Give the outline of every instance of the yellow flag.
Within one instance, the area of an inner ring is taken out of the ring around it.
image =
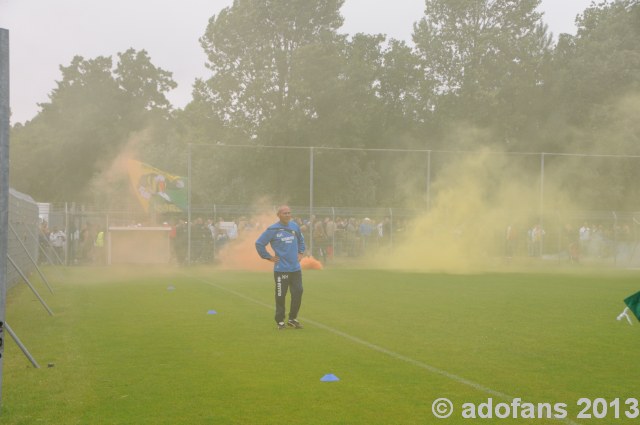
[[[186,197],[186,180],[182,177],[173,175],[142,162],[130,159],[127,164],[129,176],[133,191],[146,212],[166,213],[171,212],[180,212],[185,211],[187,207]]]

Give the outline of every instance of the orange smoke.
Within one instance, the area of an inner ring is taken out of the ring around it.
[[[220,268],[228,270],[265,271],[273,270],[273,263],[263,259],[259,256],[255,248],[255,242],[266,228],[279,220],[274,212],[266,212],[250,218],[249,222],[254,224],[254,227],[247,229],[239,229],[238,238],[227,242],[220,250],[217,255],[217,258]],[[321,262],[312,257],[304,257],[301,261],[301,268],[308,270],[321,270],[323,267]],[[273,254],[273,252],[268,245],[267,249]]]
[[[255,242],[264,230],[270,225],[276,222],[277,218],[274,213],[264,213],[250,219],[250,223],[259,223],[259,225],[248,229],[239,229],[238,236],[235,240],[228,241],[218,253],[217,257],[220,267],[224,269],[231,270],[263,271],[268,271],[273,269],[273,263],[263,259],[259,256],[255,248]]]
[[[307,270],[322,270],[323,268],[322,263],[313,257],[311,256],[307,256],[309,257],[304,257],[300,262],[302,269]]]

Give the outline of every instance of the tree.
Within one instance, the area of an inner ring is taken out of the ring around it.
[[[640,12],[640,2],[636,0],[617,0],[612,2],[605,1],[587,8],[576,20],[578,30],[575,36],[565,35],[561,38],[554,53],[554,66],[552,98],[556,105],[555,112],[560,113],[567,124],[575,126],[590,125],[592,129],[606,125],[610,120],[610,112],[620,97],[626,94],[640,91]]]
[[[175,85],[167,72],[152,66],[144,51],[139,53],[130,50],[120,56],[121,60],[114,71],[111,57],[98,57],[90,60],[76,55],[68,66],[60,66],[62,78],[49,96],[49,101],[40,105],[41,110],[35,118],[19,128],[14,128],[12,136],[12,185],[39,200],[53,202],[71,201],[100,202],[103,193],[91,191],[94,178],[109,167],[128,140],[130,135],[150,125],[159,109],[164,113],[171,107],[163,99],[163,93]]]
[[[150,58],[145,50],[137,51],[131,48],[123,53],[118,53],[119,60],[114,73],[117,82],[124,93],[131,98],[132,103],[139,102],[138,110],[156,110],[168,112],[173,107],[164,95],[169,91],[176,88],[177,84],[172,79],[172,73],[164,70],[153,65]]]
[[[405,42],[391,39],[388,46],[383,52],[380,80],[379,95],[384,105],[385,114],[384,127],[385,136],[389,139],[394,138],[399,139],[397,145],[409,147],[424,147],[424,136],[420,137],[416,133],[416,124],[430,124],[432,120],[431,114],[434,101],[433,94],[433,81],[424,79],[419,58]],[[423,139],[419,141],[415,139]]]
[[[552,71],[548,80],[548,116],[540,135],[559,152],[631,155],[640,155],[640,128],[637,117],[640,112],[640,2],[636,0],[614,0],[593,4],[577,17],[576,23],[578,28],[576,36],[562,35],[554,51]],[[564,181],[567,189],[579,200],[580,205],[609,210],[613,209],[636,208],[640,191],[635,183],[640,177],[637,159],[628,159],[599,157],[590,159],[581,159],[581,168],[565,167],[557,171],[559,178]]]
[[[321,38],[333,33],[343,24],[339,10],[345,0],[322,0],[311,2],[304,0],[237,0],[232,7],[224,8],[218,16],[212,16],[201,43],[208,57],[207,66],[214,75],[206,82],[216,110],[222,120],[231,122],[236,126],[245,129],[248,136],[255,135],[261,124],[278,115],[282,116],[291,110],[295,102],[291,95],[290,87],[293,59],[296,52],[301,47],[318,42]]]
[[[208,119],[201,125],[217,127],[220,131],[210,137],[209,143],[268,145],[299,145],[309,141],[301,137],[305,132],[300,130],[314,112],[304,108],[309,100],[292,84],[297,66],[303,67],[299,59],[305,49],[331,47],[339,40],[335,30],[343,24],[339,12],[344,0],[324,0],[313,2],[301,0],[240,0],[211,18],[201,42],[208,59],[207,66],[213,73],[206,81],[196,82],[194,103],[186,109]],[[307,161],[301,162],[298,153],[290,150],[240,151],[226,148],[224,159],[212,157],[210,167],[203,165],[200,174],[206,173],[206,180],[213,182],[201,196],[213,202],[231,202],[235,194],[253,198],[268,194],[294,202],[309,198],[304,185],[297,185],[296,191],[283,184],[294,175],[306,174]],[[248,167],[253,173],[240,172]]]
[[[424,68],[425,82],[435,81],[434,91],[437,97],[434,107],[441,120],[457,125],[464,124],[493,129],[501,139],[506,140],[516,136],[519,130],[515,124],[523,114],[530,115],[531,99],[535,98],[542,79],[541,66],[551,46],[551,40],[537,10],[540,0],[427,0],[424,17],[414,26],[413,39]],[[504,127],[509,122],[512,128]]]

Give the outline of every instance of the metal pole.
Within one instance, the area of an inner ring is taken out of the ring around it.
[[[213,234],[213,259],[215,262],[216,258],[217,244],[218,231],[219,229],[217,217],[217,208],[215,203],[213,206],[213,222],[214,230],[212,236]]]
[[[48,255],[47,250],[40,242],[39,233],[41,233],[40,226],[38,226],[38,235],[34,235],[30,228],[23,222],[24,227],[35,240],[38,245],[39,252],[41,251],[47,259],[50,265],[54,265],[55,263],[51,257],[49,257],[49,253]]]
[[[4,335],[3,330],[6,326],[5,319],[5,314],[7,278],[8,233],[9,211],[9,117],[10,113],[9,90],[9,31],[0,27],[0,407],[2,399],[2,383],[4,348]]]
[[[431,196],[430,192],[431,186],[431,151],[430,149],[427,153],[427,186],[426,190],[427,212],[429,212],[431,208]]]
[[[61,264],[62,264],[62,260],[55,249],[54,249],[50,239],[49,238],[43,231],[42,228],[39,228],[39,232],[43,234],[45,239],[47,243],[47,247],[50,248],[49,252],[53,252],[57,260],[57,264],[52,262],[52,265]]]
[[[5,322],[4,325],[7,330],[7,331],[12,338],[16,343],[24,354],[29,360],[35,368],[40,368],[39,364],[37,362],[29,352],[25,345],[24,345],[18,337],[10,327],[8,323]]]
[[[37,262],[30,253],[28,249],[16,231],[11,223],[9,223],[9,227],[27,255],[30,260],[33,264],[45,284],[51,293],[53,294],[53,290],[45,276],[42,272],[37,263]]]
[[[63,249],[64,255],[64,261],[63,265],[69,265],[69,252],[68,248],[72,240],[69,236],[69,217],[68,204],[66,201],[64,208],[65,214],[65,221],[64,228],[65,238],[64,251]]]
[[[103,237],[103,250],[108,249],[106,258],[104,258],[105,254],[104,252],[102,253],[103,257],[101,260],[107,262],[108,265],[111,265],[112,258],[111,251],[112,244],[111,243],[111,238],[109,229],[110,227],[110,216],[107,212],[105,219],[105,225]],[[106,242],[106,246],[104,246],[105,244]]]
[[[310,255],[313,255],[313,224],[312,220],[313,214],[313,200],[314,178],[314,149],[312,146],[310,149],[310,178],[309,201],[310,208],[309,215],[309,249]]]
[[[53,316],[54,314],[52,310],[49,307],[44,300],[40,295],[24,273],[11,257],[8,253],[6,257],[25,282],[36,296],[40,302],[50,315]]]
[[[542,221],[542,217],[544,212],[544,185],[545,163],[545,153],[541,153],[540,184],[540,192],[539,207],[540,221]]]
[[[47,259],[47,260],[51,266],[55,263],[54,262],[50,256],[48,255],[47,251],[40,243],[40,241],[37,235],[35,235],[29,227],[24,221],[24,216],[21,215],[22,219],[23,217],[22,223],[24,227],[32,238],[34,239],[36,244],[37,244],[39,251],[40,252],[41,251]]]
[[[558,232],[557,237],[558,242],[557,245],[557,252],[561,254],[563,248],[562,244],[564,236],[564,227],[563,222],[564,222],[562,214],[556,211],[556,216]],[[567,247],[567,253],[571,259],[571,254],[569,251],[567,241],[564,241],[564,246]],[[558,255],[558,262],[561,262],[561,255]]]
[[[539,222],[541,230],[540,241],[540,255],[542,256],[544,244],[544,227],[543,223],[544,207],[544,182],[545,160],[545,155],[544,151],[541,155],[540,185],[539,215]]]
[[[332,207],[332,216],[333,228],[331,244],[332,248],[332,261],[335,257],[336,254],[335,238],[336,222],[335,207]]]
[[[617,215],[615,211],[612,211],[613,217],[614,217],[613,236],[613,256],[614,266],[617,265],[618,240],[617,236],[618,230],[618,226]]]
[[[389,238],[391,250],[393,250],[393,231],[394,227],[393,223],[394,223],[393,209],[391,208],[389,208],[389,219],[390,217],[389,229],[390,235],[389,233]]]
[[[106,249],[106,264],[109,266],[113,265],[112,264],[112,249],[111,236],[107,237],[106,235],[110,235],[110,231],[105,231],[105,235],[104,240],[105,245],[104,249]],[[108,230],[108,225],[107,228]]]
[[[188,145],[188,158],[187,165],[188,169],[187,182],[188,186],[187,199],[187,257],[187,265],[191,265],[191,210],[192,182],[192,167],[191,160],[192,162],[191,142]]]

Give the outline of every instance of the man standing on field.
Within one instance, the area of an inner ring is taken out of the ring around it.
[[[275,295],[275,302],[276,306],[275,319],[279,330],[285,329],[286,325],[299,330],[304,327],[298,322],[297,317],[301,304],[303,289],[300,261],[305,251],[304,238],[297,223],[291,220],[291,210],[287,205],[281,205],[277,211],[279,221],[268,227],[256,241],[256,250],[261,257],[274,263]],[[291,302],[288,321],[285,326],[285,299],[289,287],[291,291]],[[270,254],[266,248],[267,244],[271,245],[275,255]]]

